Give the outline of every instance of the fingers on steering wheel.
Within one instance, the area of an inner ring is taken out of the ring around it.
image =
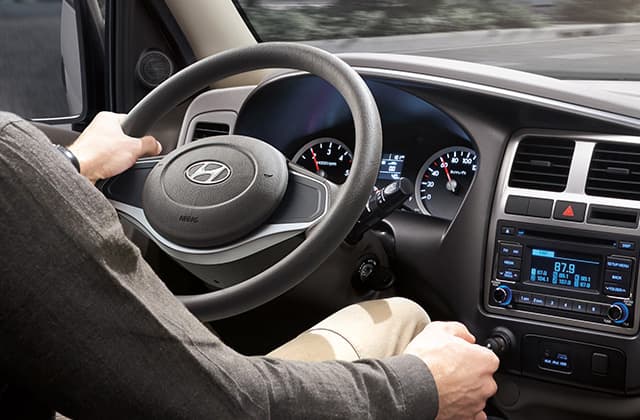
[[[152,136],[145,136],[140,139],[140,142],[141,152],[140,156],[155,156],[161,153],[162,149],[162,145]]]

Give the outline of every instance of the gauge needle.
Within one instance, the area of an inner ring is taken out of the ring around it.
[[[319,163],[318,163],[316,154],[313,149],[314,148],[310,148],[310,150],[312,154],[312,158],[314,162],[316,168],[316,172],[320,172],[320,170]]]
[[[450,192],[455,193],[457,188],[457,181],[453,180],[448,170],[448,166],[444,166],[444,168],[448,181],[446,185],[447,190],[452,191]],[[444,164],[444,161],[441,156],[441,160]]]

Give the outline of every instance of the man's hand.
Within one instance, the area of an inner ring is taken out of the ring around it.
[[[79,161],[81,174],[88,178],[93,183],[100,179],[105,179],[119,174],[133,166],[138,158],[145,156],[154,156],[160,154],[162,150],[162,145],[151,136],[146,136],[140,139],[125,135],[122,130],[121,123],[124,115],[101,111],[79,137],[69,148]]]
[[[439,409],[437,419],[442,420],[454,419],[459,420],[483,420],[487,418],[484,410],[487,400],[498,390],[492,374],[498,369],[499,360],[495,354],[486,348],[475,344],[475,338],[464,325],[456,322],[434,322],[429,325],[409,343],[404,353],[418,356],[427,364],[435,380],[439,397]]]

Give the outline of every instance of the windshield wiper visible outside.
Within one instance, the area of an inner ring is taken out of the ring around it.
[[[283,40],[307,42],[333,52],[377,52],[411,54],[462,60],[528,71],[560,78],[595,80],[640,80],[640,2],[636,0],[409,0],[402,1],[385,0],[239,0],[239,4],[262,41]]]

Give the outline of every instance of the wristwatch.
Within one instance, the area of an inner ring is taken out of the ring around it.
[[[80,173],[80,164],[76,156],[67,148],[61,145],[57,144],[55,146],[58,151],[68,159],[79,173]]]

